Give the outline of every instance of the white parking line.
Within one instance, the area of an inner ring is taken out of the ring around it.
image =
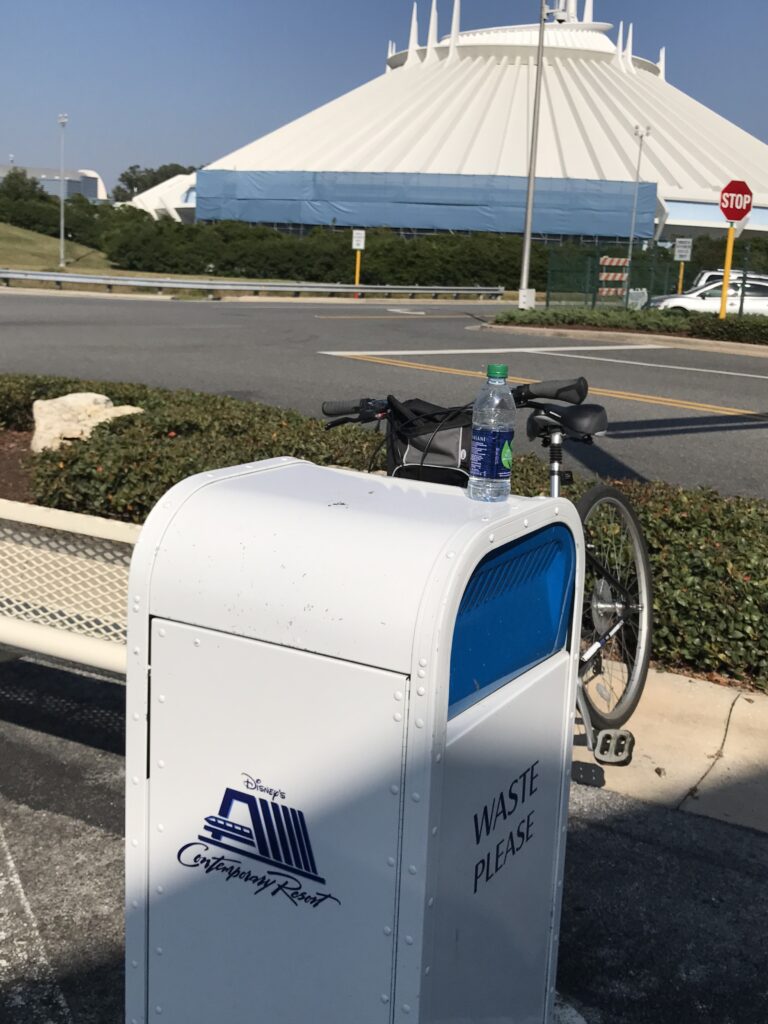
[[[634,360],[625,360],[602,357],[598,356],[582,355],[571,352],[553,351],[553,355],[560,357],[614,363],[625,365],[647,367],[657,369],[666,369],[689,372],[694,372],[747,378],[768,380],[768,375],[752,374],[743,372],[720,370],[672,364],[663,364],[643,362]]]
[[[394,356],[417,355],[474,355],[516,353],[527,354],[540,354],[565,352],[580,352],[666,349],[666,345],[651,344],[641,345],[628,344],[620,345],[568,346],[509,348],[436,349],[406,350],[367,350],[355,351],[351,350],[325,351],[318,354],[334,356],[369,355]]]
[[[0,959],[0,985],[9,1004],[18,999],[18,1006],[23,1008],[27,1019],[45,1024],[74,1024],[72,1013],[56,980],[45,950],[34,913],[26,896],[4,833],[0,825],[0,922],[3,941]]]
[[[631,350],[664,350],[671,346],[650,344],[644,345],[629,344],[612,346],[556,346],[550,347],[467,349],[377,350],[355,351],[325,351],[318,354],[341,357],[360,356],[417,356],[522,354],[539,355],[551,355],[555,357],[578,359],[649,368],[730,376],[761,380],[768,380],[768,375],[757,374],[680,365],[655,363],[599,356],[585,353]]]

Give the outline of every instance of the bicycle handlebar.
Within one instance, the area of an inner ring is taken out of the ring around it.
[[[322,407],[323,415],[331,417],[356,415],[360,412],[362,400],[359,399],[355,401],[331,401],[323,402]]]
[[[521,408],[534,404],[535,399],[554,399],[573,405],[580,405],[587,396],[589,388],[587,380],[583,377],[575,379],[547,381],[517,386],[513,390],[516,405]],[[322,403],[322,411],[325,416],[337,418],[331,423],[327,424],[327,429],[350,422],[361,422],[365,423],[386,418],[389,414],[388,401],[380,399],[361,398],[356,400],[336,401],[327,401]]]

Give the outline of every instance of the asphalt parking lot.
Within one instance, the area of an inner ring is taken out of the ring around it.
[[[764,450],[768,419],[768,349],[638,338],[622,340],[566,333],[558,337],[484,329],[501,307],[499,303],[417,303],[213,302],[42,295],[4,290],[0,298],[0,352],[5,372],[60,374],[103,381],[129,380],[170,387],[186,387],[275,404],[318,417],[323,399],[395,395],[404,399],[416,395],[439,403],[460,404],[472,399],[488,361],[507,361],[513,378],[536,379],[587,376],[594,400],[606,405],[610,419],[610,435],[591,448],[573,444],[567,458],[571,467],[610,476],[660,479],[690,487],[709,486],[726,493],[768,497]],[[518,451],[529,449],[522,429],[517,434]]]

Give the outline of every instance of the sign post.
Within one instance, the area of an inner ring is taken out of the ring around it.
[[[735,237],[735,223],[743,220],[750,212],[752,207],[753,195],[752,191],[745,181],[733,180],[721,192],[720,207],[721,211],[729,222],[724,269],[723,285],[719,318],[724,321],[727,311],[727,301],[733,257]]]
[[[685,264],[691,260],[692,254],[693,238],[679,238],[675,240],[674,258],[679,264],[679,272],[678,289],[677,294],[683,294]]]
[[[365,249],[366,243],[366,234],[365,230],[353,230],[352,237],[352,248],[355,253],[356,258],[355,275],[355,280],[354,282],[357,287],[360,283],[361,271],[362,253]]]

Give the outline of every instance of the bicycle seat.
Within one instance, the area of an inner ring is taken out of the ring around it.
[[[529,418],[527,425],[527,436],[531,441],[545,436],[555,430],[561,430],[580,437],[599,435],[607,432],[608,420],[606,411],[602,406],[590,404],[575,406],[563,406],[549,405],[537,407]]]

